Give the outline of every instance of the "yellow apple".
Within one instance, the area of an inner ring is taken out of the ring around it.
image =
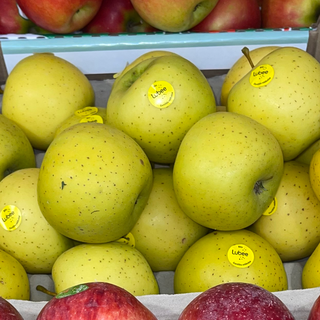
[[[296,161],[309,165],[310,165],[312,158],[316,151],[320,149],[320,139],[318,140],[317,140],[301,153],[295,158]]]
[[[320,244],[318,244],[314,251],[312,253],[308,258],[302,270],[301,278],[302,288],[302,289],[306,289],[320,287],[320,270],[319,266],[320,254]]]
[[[174,277],[174,293],[202,292],[218,284],[229,282],[244,282],[258,285],[272,292],[277,291],[287,290],[288,286],[286,272],[283,264],[279,256],[273,247],[264,239],[258,235],[248,230],[239,230],[235,231],[214,231],[203,237],[193,244],[184,255],[177,266]]]
[[[193,125],[184,138],[178,152],[173,171],[173,180],[174,188],[178,202],[185,214],[198,223],[209,228],[219,230],[236,230],[248,227],[260,217],[272,202],[281,180],[283,169],[283,157],[279,143],[268,129],[253,119],[242,115],[230,112],[215,112],[203,118]]]
[[[226,106],[227,102],[227,98],[230,91],[235,84],[244,76],[250,71],[252,70],[252,67],[245,55],[243,55],[235,62],[227,73],[225,78],[222,84],[221,91],[220,101],[223,106]],[[250,51],[250,56],[255,66],[264,56],[265,56],[279,47],[280,46],[262,46],[264,47],[259,47]]]
[[[293,261],[308,257],[314,250],[320,241],[320,231],[319,227],[320,223],[320,203],[313,190],[310,181],[308,165],[294,161],[289,161],[284,163],[284,170],[280,185],[275,196],[275,207],[259,218],[249,229],[267,240],[275,249],[278,253],[282,261]]]
[[[38,204],[37,193],[37,185],[39,174],[39,168],[27,168],[15,171],[0,181],[0,248],[10,254],[19,261],[27,272],[32,274],[37,273],[51,273],[52,266],[54,262],[61,253],[73,246],[73,241],[65,237],[56,231],[46,220],[43,216]]]
[[[0,249],[0,296],[6,299],[30,300],[30,288],[29,279],[27,273],[19,261],[9,254],[4,251]]]
[[[83,108],[75,111],[74,114],[61,123],[57,129],[54,136],[55,137],[59,134],[64,130],[75,124],[79,123],[90,122],[94,122],[104,124],[106,123],[106,109],[103,107],[88,106],[88,107]]]
[[[182,139],[192,125],[206,115],[216,111],[216,104],[213,91],[203,73],[190,61],[176,54],[169,54],[146,59],[135,65],[126,72],[122,72],[115,80],[107,104],[107,122],[128,134],[138,143],[146,153],[151,162],[166,164],[173,163]]]
[[[80,244],[64,252],[56,261],[53,267],[52,273],[56,294],[72,286],[86,282],[105,281],[117,285],[125,289],[134,295],[138,296],[159,293],[159,288],[155,277],[148,263],[141,253],[133,247],[123,243],[117,242],[111,242],[103,244]]]
[[[77,110],[83,107],[94,105],[95,101],[94,91],[88,79],[77,67],[65,60],[50,53],[36,53],[20,60],[10,73],[7,80],[3,96],[2,107],[2,113],[21,127],[35,149],[46,150],[53,139],[57,127]]]
[[[101,243],[115,240],[125,235],[131,230],[138,219],[147,201],[152,185],[152,170],[149,160],[141,148],[133,139],[123,132],[109,125],[87,122],[73,125],[62,132],[52,141],[43,158],[40,169],[38,185],[38,199],[41,211],[50,224],[59,232],[67,237],[81,242],[92,243]]]
[[[312,188],[316,195],[319,200],[320,200],[320,149],[318,149],[318,150],[314,152],[313,156],[312,156],[309,168],[310,180]]]
[[[254,119],[269,129],[277,139],[281,146],[285,161],[293,160],[302,152],[313,143],[320,138],[320,128],[319,124],[320,112],[320,97],[318,93],[320,84],[320,63],[309,53],[299,48],[293,47],[280,47],[267,55],[258,62],[253,69],[235,84],[228,95],[227,110],[233,112],[242,114]]]
[[[31,144],[26,135],[20,127],[12,121],[1,114],[0,115],[0,181],[6,176],[12,172],[23,168],[36,167],[36,163],[35,154]]]
[[[137,222],[131,232],[135,242],[135,246],[144,256],[150,265],[153,271],[174,271],[179,261],[187,249],[197,240],[208,233],[208,228],[203,227],[192,220],[182,211],[176,199],[173,187],[172,174],[172,168],[153,168],[153,186],[146,206]]]

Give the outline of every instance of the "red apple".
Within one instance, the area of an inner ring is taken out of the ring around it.
[[[237,282],[228,282],[212,287],[201,293],[188,304],[181,313],[178,320],[218,320],[222,319],[235,320],[250,320],[252,319],[267,320],[271,319],[276,320],[294,320],[293,315],[284,303],[275,295],[269,291],[263,288],[253,284]]]
[[[262,20],[262,28],[275,28],[298,27],[309,27],[316,22],[318,17],[320,13],[320,2],[313,0],[262,0],[261,8]]]
[[[0,34],[22,34],[27,33],[29,29],[33,24],[30,20],[22,18],[19,12],[18,8],[15,0],[0,0]]]
[[[58,33],[62,34],[71,33],[80,30],[91,21],[98,11],[103,0],[75,0],[71,1],[59,0],[17,0],[18,5],[26,16],[38,26],[53,33]]]
[[[54,297],[45,305],[37,316],[37,320],[77,320],[81,319],[110,320],[157,320],[154,314],[133,295],[124,289],[112,284],[104,282],[93,282],[77,285],[65,290]]]
[[[261,17],[260,8],[257,0],[219,0],[217,4],[207,17],[194,27],[190,30],[197,32],[223,31],[235,29],[256,29],[261,28]]]
[[[158,30],[153,27],[142,19],[134,8],[130,0],[103,0],[100,8],[96,16],[81,30],[85,33],[107,33],[111,34],[118,33],[128,33],[151,32]]]
[[[210,12],[218,2],[218,0],[160,0],[131,0],[132,3],[135,9],[142,18],[146,22],[158,29],[169,32],[178,32],[185,31],[190,29],[204,19]]]
[[[0,319],[3,320],[23,320],[23,318],[22,316],[14,306],[7,300],[1,297],[0,298]]]
[[[320,320],[320,296],[318,296],[316,300],[315,300],[309,313],[308,319],[306,320]]]

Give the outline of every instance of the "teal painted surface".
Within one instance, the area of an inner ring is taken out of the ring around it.
[[[188,47],[230,46],[237,45],[245,45],[292,44],[307,44],[310,29],[304,28],[296,30],[291,29],[287,30],[271,30],[265,29],[257,30],[233,31],[214,33],[193,33],[189,32],[181,33],[161,33],[143,34],[93,35],[70,35],[54,36],[50,35],[46,37],[39,38],[17,39],[7,39],[4,37],[0,37],[1,45],[4,54],[30,53],[37,52],[67,52],[90,51],[117,50],[144,49],[164,49]]]

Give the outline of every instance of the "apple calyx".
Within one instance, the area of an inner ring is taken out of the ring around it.
[[[253,62],[250,56],[250,52],[248,48],[246,47],[245,47],[241,50],[244,55],[247,59],[253,69],[255,67]]]
[[[258,180],[255,184],[253,189],[255,194],[258,195],[259,195],[265,191],[267,191],[267,190],[264,186],[263,184],[264,182],[269,180],[273,178],[273,176],[271,176],[271,177],[264,180]]]

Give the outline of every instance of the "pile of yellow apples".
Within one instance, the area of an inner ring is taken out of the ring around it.
[[[21,60],[10,73],[4,88],[0,123],[0,296],[9,299],[30,299],[29,274],[51,274],[56,294],[79,283],[102,281],[113,283],[137,296],[160,293],[154,273],[160,271],[174,271],[174,293],[202,292],[220,283],[236,281],[253,283],[273,292],[289,289],[284,262],[307,259],[301,278],[303,289],[320,286],[320,129],[320,63],[306,51],[293,47],[265,46],[250,51],[243,47],[243,55],[229,71],[224,80],[219,101],[207,78],[191,61],[171,51],[151,51],[142,55],[116,74],[105,106],[97,106],[95,92],[90,81],[77,67],[51,53],[35,53]]]

